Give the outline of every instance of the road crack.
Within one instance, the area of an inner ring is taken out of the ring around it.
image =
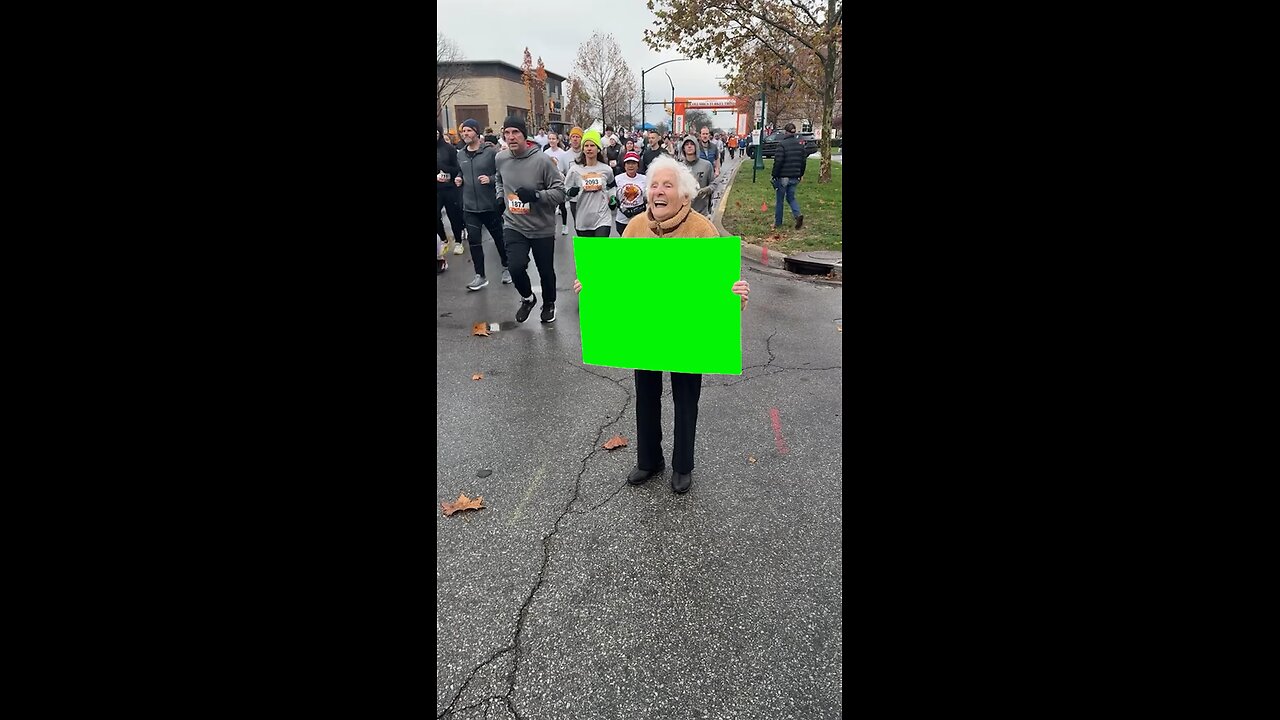
[[[624,416],[633,399],[633,393],[624,380],[609,377],[588,369],[584,366],[569,363],[574,367],[596,377],[609,381],[621,388],[627,396],[618,413],[599,428],[591,451],[583,458],[581,468],[575,479],[574,491],[549,532],[543,535],[543,556],[536,580],[518,611],[516,627],[511,643],[480,663],[468,676],[446,709],[436,717],[443,718],[478,706],[478,704],[456,709],[454,707],[478,672],[487,665],[506,653],[514,651],[512,669],[508,674],[506,695],[487,697],[485,703],[495,700],[503,700],[508,709],[517,720],[524,720],[515,707],[512,696],[520,664],[520,640],[524,630],[528,609],[544,582],[551,555],[551,542],[579,498],[582,478],[585,474],[589,461],[602,450],[602,439],[609,428],[619,422]],[[609,500],[620,491],[621,487],[602,502],[589,509],[595,509]],[[589,510],[572,514],[585,514]]]

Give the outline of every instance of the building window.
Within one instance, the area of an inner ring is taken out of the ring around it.
[[[527,121],[528,117],[528,109],[521,107],[507,106],[507,117],[513,116],[518,117]]]

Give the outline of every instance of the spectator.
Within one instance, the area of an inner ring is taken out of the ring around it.
[[[800,144],[796,135],[794,123],[789,123],[784,126],[785,134],[779,141],[775,155],[771,182],[776,190],[775,217],[774,229],[780,229],[783,218],[783,206],[784,198],[789,205],[795,221],[795,230],[801,229],[804,217],[800,209],[796,196],[796,188],[803,176],[806,169],[808,155]]]
[[[683,165],[671,158],[658,158],[652,163],[648,191],[649,211],[629,223],[624,238],[655,237],[690,238],[715,237],[719,234],[709,220],[692,211],[690,203],[698,190],[697,182]],[[662,392],[662,371],[635,370],[637,438],[637,464],[626,480],[633,486],[643,484],[666,468],[662,448],[661,400]],[[671,372],[671,381],[675,412],[671,489],[678,494],[689,492],[694,464],[694,445],[702,374]],[[749,284],[738,279],[728,291],[741,296],[740,308],[744,311],[748,300]],[[584,287],[576,278],[573,291],[580,294]],[[663,338],[654,338],[653,342],[661,342]]]

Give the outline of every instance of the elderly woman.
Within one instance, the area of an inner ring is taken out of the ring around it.
[[[661,237],[683,238],[716,237],[720,234],[708,219],[692,210],[691,203],[699,190],[698,183],[686,166],[669,157],[658,157],[648,165],[647,212],[634,218],[628,224],[622,237]],[[635,374],[637,430],[637,465],[626,478],[630,485],[640,485],[666,469],[661,444],[661,414],[662,372],[636,369]],[[698,403],[702,374],[671,372],[671,380],[675,409],[675,438],[672,456],[673,472],[671,486],[674,493],[683,494],[691,488]],[[731,292],[741,296],[741,308],[746,309],[750,284],[740,279],[732,285]],[[574,289],[577,294],[582,290],[581,282],[575,279]]]

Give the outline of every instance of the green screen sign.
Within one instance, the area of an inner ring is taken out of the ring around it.
[[[577,276],[584,287],[578,296],[584,365],[692,373],[741,375],[742,371],[741,322],[740,298],[730,287],[741,278],[741,241],[739,237],[699,238],[633,238],[577,237],[573,239]]]

